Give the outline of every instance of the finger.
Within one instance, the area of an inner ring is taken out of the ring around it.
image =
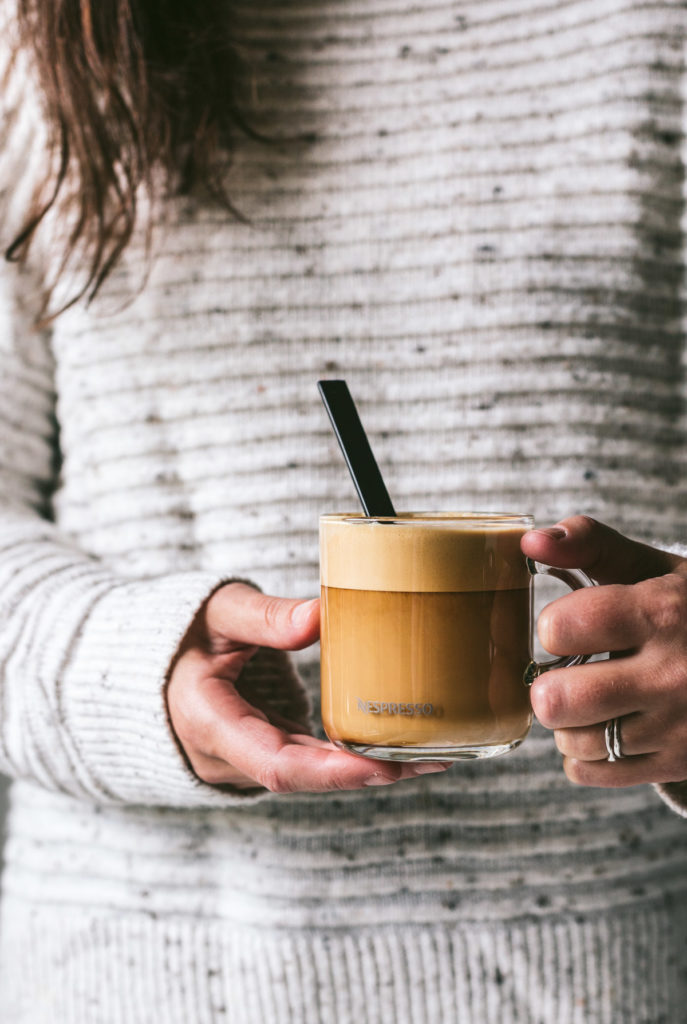
[[[193,751],[189,756],[191,767],[200,780],[212,785],[229,791],[233,789],[260,789],[259,784],[253,779],[234,768],[221,758],[210,757],[197,751]]]
[[[584,569],[598,583],[633,583],[669,572],[676,568],[682,561],[679,557],[630,539],[588,516],[578,515],[564,520],[550,528],[529,530],[522,539],[522,550],[529,557],[555,567]]]
[[[612,762],[605,760],[591,762],[565,757],[563,761],[563,768],[569,780],[578,785],[597,787],[617,788],[652,783],[682,782],[687,776],[687,761],[684,757],[661,751],[660,752],[625,758]]]
[[[539,639],[546,650],[557,655],[592,654],[627,650],[641,646],[653,633],[654,627],[644,607],[641,591],[630,585],[607,585],[595,588],[587,588],[566,594],[545,607],[540,614],[537,625]]]
[[[666,744],[666,729],[650,715],[635,713],[624,717],[618,720],[619,740],[623,756],[635,756],[659,752]],[[595,761],[608,759],[609,754],[605,739],[606,722],[593,726],[554,730],[554,739],[559,752],[568,757],[584,761]]]
[[[289,741],[301,746],[308,746],[329,751],[339,750],[331,741],[317,737],[311,733],[285,727],[280,725],[280,730],[288,735]],[[413,777],[417,774],[425,774],[424,765],[444,764],[448,767],[450,763],[435,761],[417,763],[407,762],[399,762],[400,778],[408,778]],[[271,720],[269,724],[274,724]]]
[[[244,583],[233,583],[220,588],[212,597],[207,606],[208,632],[242,643],[286,650],[299,650],[317,641],[319,634],[319,599],[299,600],[282,598],[266,595]]]
[[[243,773],[222,759],[196,753],[192,762],[193,770],[203,781],[223,789],[251,789],[260,788],[260,784],[253,778]],[[449,762],[398,763],[394,766],[398,769],[396,777],[390,779],[385,775],[380,774],[376,769],[369,769],[372,773],[364,785],[377,786],[407,779],[413,779],[424,774],[443,772],[452,766]],[[293,742],[303,746],[314,746],[329,750],[336,750],[333,744],[308,735],[292,735]]]
[[[193,769],[202,779],[210,784],[230,788],[259,788],[256,780],[244,774],[221,758],[213,757],[196,751],[193,758]],[[313,736],[296,731],[292,733],[292,740],[305,746],[310,745],[328,749],[331,745]]]
[[[533,682],[531,689],[531,701],[534,712],[541,724],[550,729],[592,726],[615,717],[621,717],[637,711],[649,710],[651,699],[644,689],[645,683],[642,670],[643,660],[636,655],[607,661],[553,670],[542,675]]]
[[[301,792],[318,792],[361,788],[366,785],[384,785],[409,776],[399,765],[357,757],[335,748],[333,744],[320,742],[313,744],[308,736],[302,743],[302,737],[290,735],[274,726],[223,680],[208,679],[200,689],[199,699],[205,702],[205,708],[201,715],[205,722],[203,756],[228,763],[232,773],[236,770],[244,777],[274,793]],[[212,777],[204,780],[214,783],[225,781],[214,772]]]

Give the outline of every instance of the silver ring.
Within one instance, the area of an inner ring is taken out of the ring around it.
[[[608,754],[607,760],[612,763],[620,759],[624,758],[621,747],[620,718],[613,718],[606,723],[604,735],[606,747]]]

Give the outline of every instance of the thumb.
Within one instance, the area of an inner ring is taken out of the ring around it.
[[[551,528],[530,530],[524,535],[521,546],[525,555],[537,561],[560,568],[577,568],[585,571],[600,584],[616,583],[631,584],[670,572],[682,561],[679,557],[630,539],[610,527],[583,514],[563,520]]]
[[[223,586],[212,595],[207,605],[206,620],[208,632],[212,635],[219,636],[237,643],[288,650],[298,650],[315,642],[319,636],[319,599],[303,600],[281,598],[264,594],[248,584],[236,582]]]

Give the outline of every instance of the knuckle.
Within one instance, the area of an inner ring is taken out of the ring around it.
[[[638,586],[642,587],[643,606],[644,612],[652,631],[662,634],[674,634],[684,628],[687,617],[687,598],[684,582],[678,577],[671,574],[666,576],[648,580]]]
[[[585,514],[581,514],[573,518],[575,527],[579,534],[586,539],[595,533],[603,531],[604,527],[599,521],[590,516]]]
[[[564,522],[569,530],[581,536],[585,536],[601,528],[601,524],[591,516],[584,514],[579,514],[566,518]]]
[[[277,795],[289,793],[291,790],[287,779],[275,764],[268,764],[263,767],[257,775],[257,779],[261,786],[270,792]]]
[[[683,714],[687,710],[684,706],[687,695],[687,662],[684,657],[676,657],[672,655],[661,659],[659,663],[654,667],[649,680],[651,687],[653,700],[660,695],[671,699],[671,707],[675,712],[677,702],[681,705],[680,710]]]
[[[326,781],[326,788],[331,791],[345,791],[350,789],[352,784],[345,772],[337,772],[329,776],[329,777]],[[388,782],[396,781],[393,777]]]
[[[266,597],[262,607],[263,620],[266,628],[271,631],[275,631],[279,629],[283,619],[282,604],[281,600],[276,597]]]
[[[265,629],[268,636],[272,637],[274,642],[288,646],[297,639],[298,635],[297,625],[294,621],[294,614],[297,603],[280,598],[271,596],[265,597],[262,607],[262,615]]]

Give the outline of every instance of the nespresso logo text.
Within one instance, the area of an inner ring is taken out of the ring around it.
[[[390,702],[371,700],[363,700],[357,697],[357,704],[358,710],[366,714],[381,715],[400,715],[409,717],[420,716],[430,716],[436,713],[432,703],[420,703]]]

